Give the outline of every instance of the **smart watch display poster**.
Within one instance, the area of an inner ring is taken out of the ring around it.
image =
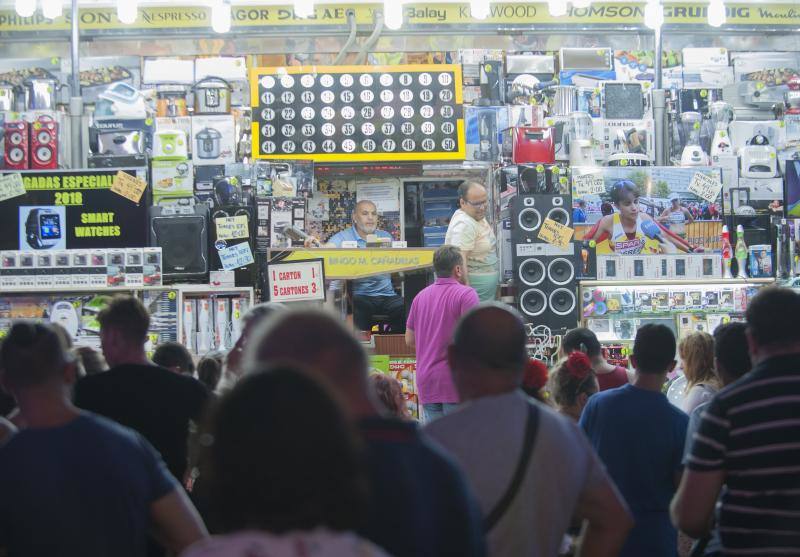
[[[26,194],[0,201],[0,250],[42,251],[68,249],[98,249],[140,247],[147,246],[147,209],[150,204],[150,193],[147,189],[138,204],[110,190],[118,169],[88,169],[86,170],[26,171],[21,172]],[[125,169],[128,174],[146,177],[146,169]]]
[[[266,67],[251,69],[251,85],[253,156],[257,159],[309,159],[319,162],[454,160],[464,160],[465,154],[461,65],[436,65]]]

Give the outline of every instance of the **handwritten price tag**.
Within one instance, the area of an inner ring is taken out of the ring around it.
[[[0,177],[0,201],[3,201],[26,194],[26,192],[21,175],[18,173],[14,173]]]
[[[696,172],[691,181],[688,188],[689,192],[693,193],[707,201],[712,202],[716,201],[720,194],[723,185],[714,177],[708,176],[700,172]]]
[[[580,197],[588,195],[599,195],[605,192],[605,184],[601,174],[585,174],[581,175],[573,175],[573,189],[575,197]]]
[[[569,247],[569,243],[574,233],[573,229],[546,217],[538,233],[538,238],[548,243],[556,246],[560,248],[565,249]]]
[[[220,217],[215,219],[217,239],[226,240],[230,240],[244,238],[248,238],[249,234],[248,219],[247,215],[239,215],[232,217]]]
[[[239,244],[223,248],[218,250],[219,257],[224,270],[229,271],[254,263],[253,255],[248,242],[244,242]]]
[[[143,194],[147,187],[147,182],[131,175],[123,171],[119,171],[116,175],[110,189],[113,192],[138,204]]]

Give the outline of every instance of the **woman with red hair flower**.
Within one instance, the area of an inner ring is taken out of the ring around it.
[[[598,392],[599,388],[597,379],[589,358],[584,352],[574,351],[564,360],[557,365],[550,377],[550,392],[559,412],[578,421],[589,397]]]
[[[543,390],[547,383],[548,379],[548,366],[543,362],[534,358],[530,358],[525,367],[522,385],[522,390],[531,397],[542,403],[549,404],[549,403]]]

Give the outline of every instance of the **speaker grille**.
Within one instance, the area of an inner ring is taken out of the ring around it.
[[[207,250],[206,217],[199,215],[173,215],[169,216],[153,216],[151,223],[151,245],[162,247],[162,256],[164,275],[175,280],[190,280],[204,277],[208,271]]]
[[[537,286],[545,279],[546,275],[545,267],[543,263],[537,259],[527,259],[520,265],[518,275],[522,283],[529,286]]]
[[[576,307],[576,298],[574,293],[566,288],[558,288],[551,293],[549,297],[550,308],[552,312],[560,316],[569,315]]]
[[[531,289],[524,292],[521,296],[519,304],[522,311],[528,316],[535,317],[543,314],[547,307],[547,297],[544,292],[538,289]]]
[[[521,229],[530,232],[537,230],[540,226],[542,221],[541,215],[538,210],[528,207],[521,211],[518,218],[518,222]]]
[[[557,207],[550,210],[547,215],[547,218],[566,226],[570,224],[570,216],[568,212],[563,207]]]
[[[575,275],[573,263],[567,259],[563,258],[556,258],[549,263],[548,268],[548,277],[550,281],[557,285],[561,286],[572,281]]]

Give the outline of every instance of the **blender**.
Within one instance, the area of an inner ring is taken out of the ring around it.
[[[586,112],[578,111],[570,112],[569,119],[570,138],[569,149],[569,158],[570,166],[595,166],[592,136],[593,124],[591,116]]]
[[[732,154],[732,147],[728,127],[735,117],[734,109],[731,104],[723,101],[718,101],[712,103],[709,107],[709,116],[714,128],[714,134],[710,149],[710,153],[712,160],[716,160],[721,155]]]
[[[680,163],[681,167],[702,166],[707,166],[709,162],[707,154],[703,150],[700,144],[700,134],[703,118],[699,112],[685,112],[680,115],[680,133],[683,146]]]

